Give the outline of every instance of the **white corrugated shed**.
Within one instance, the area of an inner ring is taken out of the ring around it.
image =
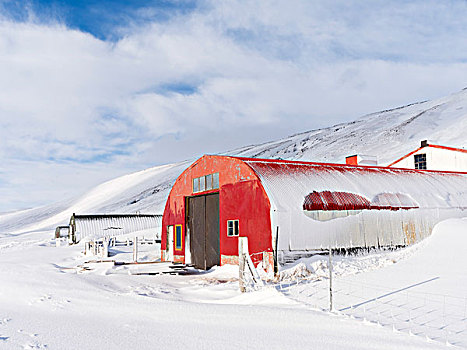
[[[106,237],[113,237],[130,234],[142,236],[155,239],[160,239],[162,226],[162,215],[137,214],[133,215],[125,214],[111,214],[107,215],[72,215],[70,222],[72,229],[73,240],[77,242],[83,239],[98,239]]]
[[[467,216],[467,174],[394,169],[379,167],[346,166],[331,164],[243,159],[258,174],[270,200],[271,208],[272,233],[279,227],[278,251],[310,250],[326,248],[330,245],[335,248],[388,245],[405,245],[421,239],[430,234],[433,226],[441,219],[445,217]],[[339,191],[357,194],[363,196],[376,205],[384,199],[393,198],[405,198],[410,207],[416,205],[420,208],[405,210],[363,210],[330,220],[318,220],[306,215],[303,206],[305,197],[313,191]]]

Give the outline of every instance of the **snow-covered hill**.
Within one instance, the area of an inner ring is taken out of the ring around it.
[[[331,127],[305,132],[279,140],[259,145],[255,145],[232,151],[233,154],[249,157],[295,159],[341,163],[345,161],[345,156],[358,153],[377,156],[380,164],[387,164],[419,146],[421,140],[427,139],[434,143],[459,147],[467,147],[467,88],[459,92],[446,97],[435,100],[416,103],[406,106],[367,115],[352,122],[339,124]]]
[[[189,165],[191,161],[187,161],[150,168],[114,179],[97,186],[82,196],[68,203],[64,202],[38,208],[0,215],[0,237],[7,235],[15,235],[25,232],[43,229],[48,230],[62,224],[67,224],[72,213],[153,213],[162,213],[166,198],[174,181],[183,170]]]
[[[250,157],[293,159],[330,162],[343,162],[346,155],[360,153],[378,156],[380,164],[386,164],[418,147],[420,140],[427,139],[434,143],[459,147],[467,146],[467,88],[457,93],[435,100],[416,103],[406,106],[371,114],[349,123],[345,123],[322,129],[314,130],[258,145],[253,145],[222,153]],[[138,211],[144,213],[161,213],[172,184],[180,173],[193,161],[188,161],[159,166],[121,177],[107,182],[93,189],[81,197],[69,202],[65,202],[30,210],[0,215],[0,236],[36,230],[51,229],[57,225],[66,223],[73,212],[80,213],[133,213]]]

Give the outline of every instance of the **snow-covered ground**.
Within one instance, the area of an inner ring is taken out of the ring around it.
[[[182,275],[154,274],[167,269],[167,264],[115,265],[111,262],[85,263],[93,258],[82,256],[82,245],[56,247],[51,238],[52,232],[38,232],[0,239],[0,347],[9,349],[34,348],[64,349],[131,348],[142,349],[160,347],[203,349],[216,346],[223,348],[308,348],[339,349],[432,349],[444,347],[446,332],[440,331],[440,339],[434,334],[426,334],[425,327],[415,325],[417,318],[429,319],[436,305],[425,296],[448,296],[464,300],[467,296],[466,259],[467,219],[455,219],[438,224],[433,236],[416,246],[396,252],[376,252],[366,256],[334,257],[335,275],[335,309],[341,313],[329,313],[320,309],[327,307],[327,299],[320,300],[316,290],[326,291],[327,280],[290,285],[291,277],[284,277],[281,284],[270,285],[257,292],[241,294],[238,288],[238,269],[235,265],[216,268],[208,272],[189,271]],[[403,322],[404,315],[392,315],[400,320],[393,328],[390,324],[389,299],[396,305],[410,305],[413,323]],[[444,318],[455,312],[464,315],[457,335],[449,334],[449,342],[466,347],[465,312],[463,303],[460,310],[445,310]],[[313,280],[326,275],[326,257],[307,262],[313,273]],[[131,247],[114,247],[109,260],[130,261]],[[140,252],[141,261],[155,260],[158,256],[158,248],[147,244]],[[440,313],[438,321],[427,325],[440,328],[444,321]],[[282,274],[298,269],[290,265]],[[410,336],[404,326],[410,327],[414,336]]]

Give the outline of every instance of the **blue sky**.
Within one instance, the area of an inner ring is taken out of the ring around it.
[[[362,1],[262,0],[240,1],[231,0],[167,1],[32,1],[0,0],[0,194],[0,212],[42,205],[76,195],[101,182],[123,174],[160,164],[192,158],[207,153],[215,153],[353,119],[368,113],[450,94],[467,86],[467,2],[463,0]]]
[[[133,0],[129,1],[109,0],[90,0],[58,1],[35,0],[29,1],[19,0],[3,1],[3,11],[10,18],[16,21],[28,22],[31,12],[43,23],[59,21],[70,28],[89,33],[102,40],[119,40],[125,33],[125,28],[133,24],[142,25],[153,21],[164,22],[177,15],[185,15],[196,9],[197,5],[196,1],[187,0],[175,1],[155,1]]]

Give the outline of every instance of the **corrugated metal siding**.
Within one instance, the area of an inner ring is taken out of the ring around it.
[[[162,221],[162,215],[76,215],[70,220],[74,221],[74,229],[75,241],[77,242],[84,238],[98,239],[106,237],[110,237],[133,233],[137,233],[158,239],[161,237]]]
[[[279,250],[288,251],[326,248],[330,245],[337,248],[363,246],[394,245],[410,244],[430,234],[433,226],[440,220],[444,218],[467,215],[467,174],[407,170],[376,167],[357,167],[329,164],[243,159],[259,176],[271,202],[272,212],[272,233],[279,225]],[[338,210],[340,204],[351,207],[350,202],[355,204],[362,198],[371,199],[373,209],[396,209],[403,208],[411,210],[362,210],[358,213],[326,221],[314,220],[307,216],[303,209],[305,197],[315,192],[322,192],[321,200],[327,205],[328,210]],[[354,195],[344,195],[343,191]],[[331,196],[330,192],[339,193]]]

